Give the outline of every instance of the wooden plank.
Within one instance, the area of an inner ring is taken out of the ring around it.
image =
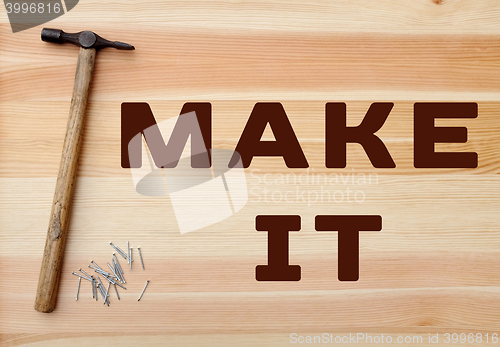
[[[290,214],[304,214],[303,229],[308,235],[316,235],[313,218],[317,214],[326,214],[334,209],[336,214],[375,213],[384,216],[384,233],[365,234],[372,249],[402,251],[406,249],[416,251],[420,249],[448,250],[450,237],[456,250],[495,251],[499,247],[496,227],[500,217],[495,214],[500,202],[496,200],[499,177],[495,175],[457,176],[446,178],[439,175],[407,177],[403,176],[379,175],[377,184],[356,185],[278,184],[268,185],[257,182],[264,177],[255,173],[248,176],[249,201],[238,217],[221,222],[223,226],[213,225],[193,234],[180,235],[169,197],[145,197],[135,192],[131,178],[82,178],[76,187],[71,229],[76,231],[68,238],[77,237],[78,243],[86,240],[102,240],[104,249],[112,250],[108,243],[110,237],[135,237],[152,238],[150,247],[159,252],[170,245],[169,238],[175,236],[183,240],[183,247],[172,249],[188,257],[198,255],[206,246],[204,241],[196,241],[201,237],[213,238],[213,246],[223,243],[226,237],[244,237],[244,244],[253,245],[251,239],[261,242],[266,239],[265,233],[256,233],[254,227],[254,217],[259,214],[266,214],[267,208],[278,211],[286,210]],[[3,251],[5,255],[32,254],[32,249],[23,247],[23,242],[16,242],[18,232],[22,232],[29,238],[37,238],[44,235],[48,223],[55,179],[2,179],[2,193],[0,200],[2,211],[2,226],[14,232],[2,234],[3,240],[14,243]],[[364,191],[365,200],[356,203],[351,195],[351,202],[332,200],[328,204],[326,194],[321,202],[321,186],[326,192],[345,191]],[[215,253],[226,252],[229,256],[237,254],[254,254],[255,249],[238,250],[221,246]],[[288,202],[284,197],[285,191],[294,191],[297,186],[306,193],[303,201],[290,194]],[[321,245],[323,253],[335,249],[334,245]],[[313,194],[307,201],[307,192],[318,192],[318,201]],[[275,191],[283,193],[281,200],[272,195]],[[266,254],[267,248],[259,249],[260,254]],[[165,241],[156,244],[155,237]],[[410,235],[413,239],[411,243],[406,243]],[[87,247],[92,247],[98,242],[92,242]],[[266,202],[264,187],[268,190]],[[297,250],[307,246],[299,244]],[[311,249],[318,250],[316,244]],[[138,210],[136,206],[145,206]],[[80,239],[80,233],[86,236]]]
[[[146,2],[138,1],[126,1],[105,3],[95,0],[90,0],[80,4],[65,16],[57,18],[55,23],[80,29],[92,21],[93,27],[114,28],[119,25],[125,30],[133,31],[137,28],[169,28],[179,31],[205,30],[210,29],[239,31],[258,30],[313,32],[367,32],[414,33],[433,35],[445,33],[462,35],[471,33],[488,34],[500,34],[497,21],[500,10],[500,6],[496,0],[473,1],[469,0],[415,0],[404,2],[396,0],[380,0],[375,3],[362,0],[340,0],[333,2],[316,0],[307,2],[296,0],[289,1],[283,0],[242,2],[228,1],[165,1],[155,0]],[[8,23],[8,16],[2,16],[0,23]]]
[[[281,32],[269,34],[262,32],[233,33],[203,32],[173,33],[167,29],[160,29],[156,35],[148,35],[149,28],[134,34],[124,32],[122,40],[136,43],[137,50],[133,52],[106,51],[98,55],[90,100],[118,101],[135,100],[182,100],[186,98],[226,100],[259,99],[328,100],[334,98],[344,100],[461,100],[465,99],[493,101],[498,99],[499,87],[498,59],[500,55],[496,35],[423,35],[332,33],[334,34]],[[19,40],[29,42],[29,49],[16,43],[5,25],[1,41],[13,46],[2,55],[2,85],[9,86],[0,97],[0,101],[31,100],[70,100],[77,53],[76,47],[57,47],[38,40],[38,33],[19,33]],[[28,91],[25,87],[27,80],[33,85]]]
[[[500,263],[499,196],[500,95],[499,2],[495,0],[334,1],[141,1],[101,2],[90,0],[79,3],[73,11],[45,25],[70,31],[90,29],[107,38],[135,44],[136,52],[103,51],[98,54],[89,105],[57,310],[46,316],[32,310],[74,79],[78,48],[68,45],[60,47],[40,41],[41,26],[13,34],[6,15],[0,17],[0,245],[0,344],[7,346],[79,345],[218,346],[291,345],[290,333],[303,335],[363,333],[423,337],[422,346],[428,345],[428,334],[439,334],[442,345],[445,333],[500,333],[498,268]],[[158,122],[177,116],[184,102],[201,101],[213,103],[213,147],[234,149],[254,104],[260,101],[282,102],[311,167],[290,171],[280,158],[255,158],[246,174],[250,201],[237,215],[197,231],[180,235],[170,197],[144,197],[135,191],[129,171],[120,167],[120,103],[136,101],[149,102]],[[479,157],[478,169],[414,169],[413,164],[413,103],[421,101],[466,101],[479,103],[478,119],[436,121],[436,126],[467,126],[467,144],[437,144],[438,151],[475,151]],[[349,145],[347,169],[325,169],[325,102],[347,102],[348,126],[358,125],[371,103],[379,100],[396,103],[380,135],[398,166],[391,170],[374,169],[360,146]],[[102,265],[111,257],[110,240],[122,247],[129,241],[143,250],[145,272],[135,263],[132,271],[126,271],[128,290],[120,290],[120,303],[112,295],[110,308],[92,300],[89,284],[83,281],[79,301],[75,301],[77,279],[71,272],[86,267],[91,259]],[[290,233],[290,264],[302,265],[301,282],[256,282],[255,265],[267,263],[267,233],[255,231],[255,217],[260,214],[299,214],[302,218],[302,231]],[[320,214],[377,214],[384,219],[381,233],[360,233],[360,281],[350,283],[337,281],[337,232],[315,232],[314,217]],[[346,201],[349,193],[362,192],[362,201]],[[152,280],[141,302],[136,299],[148,279]],[[371,182],[349,180],[355,175],[372,178]],[[311,179],[303,184],[299,177]]]
[[[127,325],[129,333],[142,334],[144,330],[175,334],[195,330],[199,334],[247,331],[250,342],[260,341],[252,333],[272,329],[282,340],[297,329],[318,333],[343,328],[355,329],[378,324],[393,327],[407,327],[406,333],[417,330],[408,327],[427,327],[426,332],[443,331],[445,325],[449,329],[496,329],[498,320],[498,281],[495,267],[484,264],[498,264],[498,203],[490,186],[499,186],[496,175],[458,176],[453,180],[435,176],[381,176],[377,187],[366,187],[367,201],[354,207],[345,204],[335,207],[336,213],[380,213],[384,218],[384,230],[380,233],[361,235],[361,281],[354,283],[339,283],[336,278],[336,233],[316,233],[313,228],[314,214],[330,213],[331,205],[314,204],[309,208],[300,204],[250,202],[237,218],[185,235],[178,234],[170,204],[157,198],[139,197],[133,193],[130,180],[111,178],[84,178],[75,193],[74,211],[61,284],[59,308],[51,317],[61,323],[55,328],[48,328],[44,318],[31,309],[40,258],[17,235],[22,231],[27,238],[42,244],[53,186],[53,179],[1,179],[5,190],[0,201],[3,213],[2,225],[13,233],[2,235],[1,242],[10,246],[2,253],[0,274],[5,312],[5,331],[40,333],[63,331],[71,336],[75,326],[97,325],[113,331]],[[122,302],[114,303],[115,317],[110,321],[107,311],[99,311],[92,300],[85,300],[83,295],[90,295],[88,285],[81,293],[81,302],[74,301],[76,279],[70,272],[86,265],[91,258],[102,265],[111,255],[110,239],[122,247],[127,239],[139,241],[144,253],[147,271],[126,273],[131,286],[121,292]],[[303,277],[299,283],[259,283],[254,280],[254,267],[267,261],[267,235],[245,227],[253,225],[254,215],[271,210],[303,214],[303,231],[290,236],[290,263],[302,265]],[[134,298],[147,278],[152,280],[146,299],[138,306]],[[11,290],[10,278],[16,278],[16,285],[26,289],[20,292]],[[275,189],[286,190],[294,187],[274,185]],[[309,317],[307,321],[296,320],[304,314]],[[473,316],[469,308],[472,303],[475,307]],[[239,319],[233,312],[244,312]],[[313,184],[304,187],[318,189]],[[75,310],[80,313],[71,319]],[[33,198],[33,191],[41,193]],[[42,340],[51,336],[37,336]],[[138,202],[143,207],[137,212]],[[436,201],[435,195],[444,197]],[[19,204],[8,203],[13,199]]]
[[[459,119],[437,120],[436,126],[468,127],[468,142],[464,144],[436,144],[436,151],[477,152],[480,165],[475,169],[415,169],[413,161],[413,101],[397,102],[383,127],[377,134],[384,141],[396,164],[396,169],[374,169],[361,146],[354,144],[348,145],[348,168],[368,173],[409,175],[447,173],[474,174],[500,172],[500,163],[495,153],[500,143],[500,126],[496,118],[500,108],[500,104],[496,102],[480,102],[478,119]],[[57,175],[67,119],[66,106],[63,102],[33,102],[19,104],[12,102],[2,104],[5,111],[2,121],[2,156],[8,160],[0,166],[2,177],[48,177]],[[96,176],[130,177],[130,172],[121,168],[120,149],[120,103],[90,102],[88,109],[78,173],[81,177]],[[325,165],[325,104],[330,100],[314,101],[299,101],[282,102],[312,170],[316,173],[338,173],[343,169],[327,169]],[[212,101],[213,119],[213,148],[234,149],[244,128],[256,101]],[[157,122],[179,115],[183,103],[192,100],[180,101],[149,101]],[[289,173],[288,169],[281,158],[255,158],[250,168],[274,172]],[[361,121],[372,102],[347,102],[348,126],[357,126]],[[299,175],[307,170],[293,170]]]

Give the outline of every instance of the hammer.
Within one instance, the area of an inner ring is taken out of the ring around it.
[[[71,43],[80,47],[75,78],[74,86],[63,149],[53,202],[40,274],[34,307],[36,311],[47,313],[52,312],[55,307],[65,244],[69,222],[71,201],[80,145],[89,90],[97,50],[106,47],[112,47],[123,50],[135,50],[134,46],[118,41],[109,41],[90,31],[84,31],[76,33],[66,33],[62,30],[45,28],[41,32],[41,39],[46,42],[59,43]]]

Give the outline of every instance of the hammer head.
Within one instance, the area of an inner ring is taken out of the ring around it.
[[[129,44],[117,41],[109,41],[90,31],[84,31],[76,33],[67,33],[62,30],[56,29],[44,28],[41,33],[42,41],[62,44],[63,43],[71,43],[77,46],[89,49],[90,48],[99,49],[109,47],[124,50],[133,50],[136,48]]]

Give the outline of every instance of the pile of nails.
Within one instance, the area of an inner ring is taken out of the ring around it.
[[[78,287],[76,295],[76,300],[78,300],[79,292],[82,278],[91,282],[92,288],[92,294],[96,301],[98,301],[98,294],[100,294],[104,300],[103,304],[109,306],[110,286],[113,285],[118,299],[119,301],[120,299],[116,285],[126,290],[126,288],[122,285],[126,283],[123,270],[114,252],[113,254],[112,261],[113,265],[107,264],[111,272],[105,271],[91,259],[91,265],[87,265],[97,273],[96,277],[90,275],[82,269],[78,270],[82,273],[71,272],[75,275],[79,277]],[[115,249],[117,253],[125,259],[129,265],[129,270],[132,270],[132,262],[134,261],[132,257],[132,249],[127,241],[127,254],[122,249],[110,242],[110,245]],[[140,247],[138,247],[139,254],[143,271],[145,270]],[[106,289],[99,276],[100,274],[104,279],[108,281],[108,285]],[[150,280],[148,280],[138,299],[140,301]]]

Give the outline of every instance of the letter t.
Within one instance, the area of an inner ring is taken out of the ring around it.
[[[318,231],[338,231],[338,279],[341,281],[357,281],[359,278],[359,231],[380,231],[382,227],[382,217],[378,215],[318,215],[315,219],[315,229]]]

